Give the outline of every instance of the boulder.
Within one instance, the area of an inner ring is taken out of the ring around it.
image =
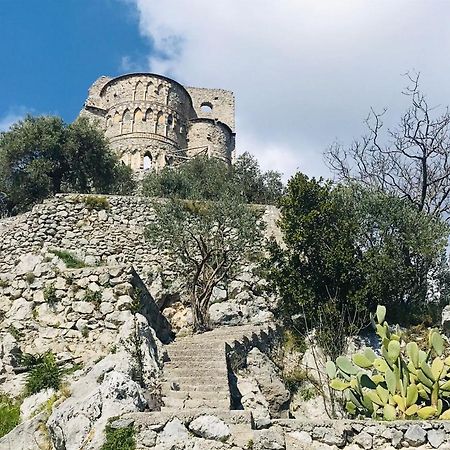
[[[230,430],[227,424],[220,419],[213,415],[205,415],[199,417],[195,419],[189,424],[189,428],[191,432],[200,437],[207,439],[215,440],[224,442],[229,438],[230,434]]]
[[[186,428],[181,422],[178,418],[174,418],[166,424],[159,436],[159,440],[164,443],[169,444],[173,444],[177,442],[184,442],[189,436],[188,430]]]
[[[242,321],[242,313],[238,305],[228,302],[221,303],[217,303],[210,306],[209,311],[210,318],[211,322],[215,325],[239,325]]]
[[[426,443],[426,438],[427,434],[426,432],[421,426],[417,425],[412,425],[414,426],[409,427],[406,432],[404,436],[404,439],[413,447],[418,447],[421,445]]]
[[[282,411],[288,410],[288,402],[290,398],[290,393],[285,386],[274,363],[258,349],[254,348],[249,353],[247,357],[247,369],[249,374],[256,380],[261,391],[269,406],[269,411],[273,417],[280,417]]]
[[[25,421],[30,419],[37,414],[36,413],[45,408],[45,404],[55,395],[54,389],[51,388],[44,390],[25,398],[20,407],[21,420]]]
[[[446,439],[446,434],[444,430],[440,429],[432,429],[427,432],[428,441],[433,448],[438,448],[443,444]]]

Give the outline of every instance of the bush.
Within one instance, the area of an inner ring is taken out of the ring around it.
[[[85,267],[85,263],[79,259],[69,252],[64,250],[51,250],[49,251],[58,257],[64,262],[67,267],[68,268],[72,269]]]
[[[112,428],[109,423],[105,428],[106,441],[101,448],[101,450],[133,450],[136,448],[135,437],[134,439],[135,432],[133,426],[118,429]]]
[[[7,434],[20,423],[20,403],[12,399],[5,395],[0,394],[0,438]]]
[[[62,373],[56,362],[55,356],[52,352],[48,352],[41,355],[35,355],[25,354],[23,357],[23,362],[29,370],[26,380],[26,395],[32,395],[45,389],[52,388],[57,390],[61,387]]]
[[[99,307],[102,300],[102,295],[100,291],[92,291],[89,287],[86,291],[84,298],[84,301],[93,303],[96,308],[98,308]]]

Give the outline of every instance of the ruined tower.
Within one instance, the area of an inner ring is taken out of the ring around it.
[[[96,80],[89,90],[89,95],[80,114],[95,120],[104,131],[113,149],[121,160],[137,172],[152,168],[159,169],[167,165],[178,164],[195,155],[201,154],[219,158],[231,163],[235,144],[234,96],[232,92],[220,89],[214,89],[185,87],[171,79],[160,75],[148,73],[133,73],[112,78],[103,76]]]

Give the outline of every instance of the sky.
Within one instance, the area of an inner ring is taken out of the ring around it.
[[[258,157],[263,168],[279,170],[287,177],[299,169],[311,176],[329,176],[323,160],[323,153],[335,140],[347,145],[364,132],[364,121],[371,107],[378,111],[388,107],[384,125],[394,127],[407,105],[407,98],[400,93],[407,84],[405,72],[420,72],[421,86],[432,105],[444,107],[450,103],[450,1],[444,0],[94,0],[0,0],[0,131],[27,114],[58,114],[69,123],[75,119],[85,100],[89,86],[101,75],[115,76],[127,72],[148,71],[169,76],[186,85],[229,89],[235,93],[237,113],[237,152],[249,151]]]

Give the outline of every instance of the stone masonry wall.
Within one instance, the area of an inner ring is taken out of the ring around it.
[[[438,448],[444,450],[450,449],[450,424],[444,421],[398,421],[394,422],[356,421],[345,420],[317,422],[283,419],[255,423],[246,411],[208,412],[185,413],[181,412],[173,414],[156,414],[148,415],[139,413],[126,415],[124,423],[133,425],[136,431],[137,450],[149,448],[200,448],[258,450],[388,450],[414,448],[422,450]]]
[[[88,258],[88,263],[98,263],[102,262],[110,264],[129,263],[134,266],[144,282],[148,282],[153,270],[160,260],[160,255],[145,242],[144,231],[146,225],[156,219],[152,206],[152,199],[132,196],[101,196],[108,201],[108,207],[104,209],[90,209],[85,202],[87,196],[75,194],[59,194],[37,205],[30,212],[0,222],[0,273],[9,271],[20,256],[34,250],[39,250],[45,246],[62,247]],[[276,226],[278,211],[274,206],[265,206],[265,213],[263,218],[267,224],[267,236],[273,235],[279,240],[280,233]]]

